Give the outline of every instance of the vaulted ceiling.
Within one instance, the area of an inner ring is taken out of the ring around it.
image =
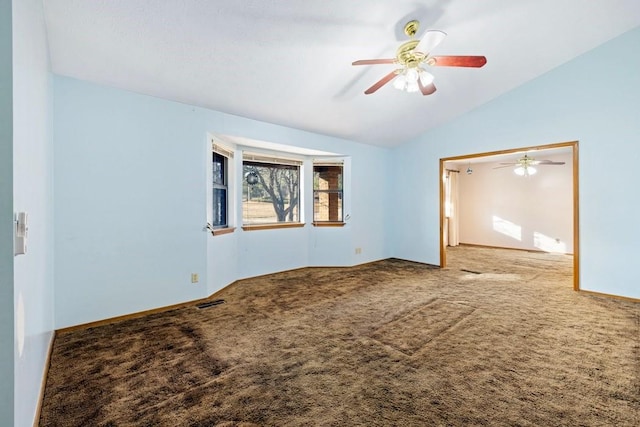
[[[53,73],[254,119],[380,146],[394,146],[461,115],[609,40],[640,25],[640,1],[636,0],[421,0],[375,0],[364,2],[337,0],[189,0],[175,1],[141,0],[43,0]],[[396,67],[392,64],[353,67],[351,63],[357,59],[394,58],[397,47],[408,38],[403,32],[403,25],[411,19],[420,20],[419,39],[428,28],[445,31],[448,37],[432,51],[434,55],[485,55],[488,61],[483,68],[432,67],[429,71],[435,76],[436,93],[428,96],[400,91],[388,84],[369,96],[362,92]]]

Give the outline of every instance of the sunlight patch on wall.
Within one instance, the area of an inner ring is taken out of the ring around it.
[[[522,241],[522,231],[521,226],[518,225],[494,215],[493,218],[493,230],[512,238],[519,241]]]
[[[567,253],[567,249],[566,244],[559,239],[555,239],[538,232],[534,232],[534,246],[539,249],[546,252],[555,253]]]

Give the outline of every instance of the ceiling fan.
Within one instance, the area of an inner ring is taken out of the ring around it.
[[[514,162],[502,162],[498,164],[501,165],[493,168],[496,169],[515,166],[514,172],[518,175],[523,176],[527,176],[535,174],[537,171],[535,167],[540,165],[544,166],[549,165],[564,165],[565,162],[554,161],[550,160],[537,160],[529,156],[525,152],[524,156],[518,159]]]
[[[425,70],[423,66],[446,66],[479,68],[486,64],[486,57],[482,56],[430,56],[431,51],[442,42],[446,35],[443,31],[435,30],[427,30],[420,40],[414,38],[419,26],[419,21],[413,20],[404,25],[404,33],[411,38],[397,49],[395,58],[358,60],[351,64],[356,65],[395,64],[398,68],[385,76],[364,92],[366,94],[372,94],[395,78],[394,87],[409,92],[415,92],[419,91],[424,95],[431,95],[437,90],[433,82],[434,76]]]

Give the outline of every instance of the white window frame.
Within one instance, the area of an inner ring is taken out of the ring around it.
[[[234,150],[218,143],[212,137],[208,160],[208,169],[207,204],[208,218],[207,227],[213,235],[217,235],[230,233],[234,231],[236,227],[233,227],[234,198],[233,173],[234,168],[233,164]],[[214,193],[216,188],[224,188],[226,192],[225,200],[226,204],[225,208],[226,214],[226,224],[222,225],[213,225],[215,212],[214,206],[215,200]],[[214,154],[220,155],[226,159],[226,166],[224,172],[224,183],[219,187],[214,182],[213,158]]]
[[[326,160],[314,159],[312,163],[312,217],[313,219],[312,224],[315,226],[345,226],[345,166],[343,160]],[[341,218],[337,220],[316,220],[316,205],[315,200],[317,191],[319,193],[338,193],[341,200]],[[316,167],[323,167],[321,166],[340,167],[342,179],[342,185],[340,190],[335,190],[331,189],[327,190],[315,189],[315,175]]]
[[[243,208],[242,215],[242,228],[246,231],[266,229],[283,228],[301,227],[305,226],[304,219],[305,193],[304,188],[304,164],[303,159],[291,157],[277,153],[264,153],[249,151],[245,151],[242,157],[242,189],[239,193],[243,205],[244,203],[244,188],[247,178],[244,171],[245,162],[258,163],[297,167],[298,171],[298,221],[288,221],[260,223],[249,222],[245,223],[245,213]]]

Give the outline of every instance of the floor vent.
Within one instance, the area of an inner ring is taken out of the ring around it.
[[[226,303],[224,299],[216,299],[218,300],[209,301],[198,304],[195,306],[199,309],[202,309],[218,305]]]
[[[475,274],[482,274],[481,272],[465,269],[461,269],[461,271],[470,273]]]

